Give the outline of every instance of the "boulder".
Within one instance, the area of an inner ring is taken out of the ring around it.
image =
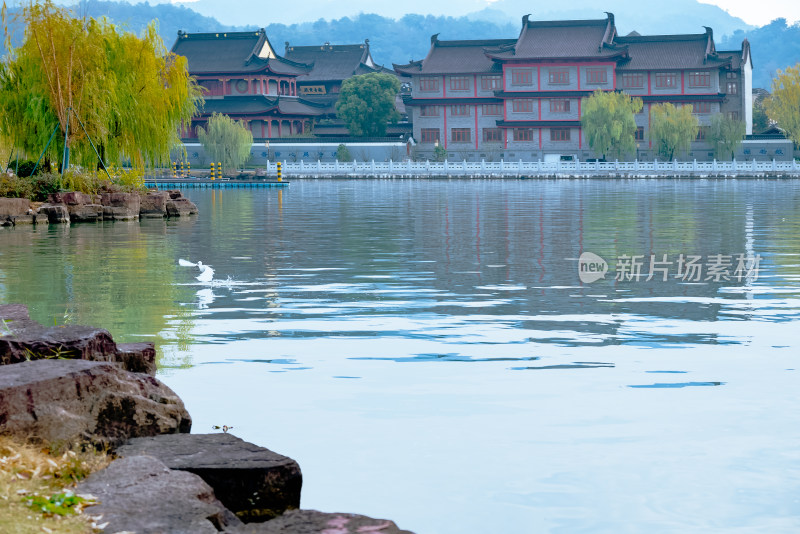
[[[162,218],[167,216],[167,212],[166,207],[167,203],[170,199],[169,193],[165,191],[154,191],[141,196],[140,211],[140,217],[157,218]]]
[[[76,204],[67,206],[70,216],[70,220],[73,222],[95,222],[103,220],[104,212],[104,207],[99,204]]]
[[[173,217],[185,216],[198,213],[197,206],[186,198],[178,198],[167,201],[166,205],[167,217]]]
[[[117,345],[107,330],[93,327],[70,325],[55,327],[47,327],[30,319],[27,308],[21,304],[0,305],[0,365],[14,364],[34,359],[46,359],[59,358],[117,362],[125,369],[132,372],[143,372],[155,376],[155,349],[153,343],[141,343]]]
[[[191,428],[191,419],[180,398],[165,385],[153,377],[144,374],[125,371],[113,363],[76,360],[38,360],[0,367],[0,434],[43,443],[56,447],[87,443],[100,447],[116,447],[130,438],[175,433],[188,433]]]
[[[124,369],[133,372],[145,373],[150,375],[155,376],[157,370],[155,345],[151,342],[143,342],[139,343],[117,344],[116,356],[115,361],[119,362]]]
[[[28,214],[30,207],[30,200],[23,198],[12,198],[0,197],[0,219],[4,220],[8,217],[19,217]]]
[[[70,191],[72,192],[64,192],[52,193],[48,195],[48,203],[55,204],[64,204],[68,206],[74,206],[93,203],[92,195],[80,192]]]
[[[291,510],[281,516],[265,523],[247,525],[236,531],[245,534],[414,534],[409,531],[400,529],[394,522],[389,520],[375,519],[361,515],[341,513],[326,513],[313,510]]]
[[[104,208],[104,218],[115,220],[131,220],[139,217],[140,205],[140,197],[138,193],[107,192],[101,194],[101,202]]]
[[[198,475],[213,488],[218,499],[244,522],[257,522],[269,520],[288,510],[299,508],[302,477],[299,465],[292,459],[253,444],[227,433],[212,434],[179,434],[133,439],[117,449],[117,454],[122,457],[145,455],[156,457],[171,469],[185,470]]]
[[[60,223],[66,223],[70,222],[70,216],[66,205],[62,204],[44,204],[39,208],[39,213],[44,215],[47,219],[49,223],[55,224]]]
[[[102,515],[101,523],[108,523],[104,530],[109,533],[164,534],[214,534],[241,526],[239,520],[216,499],[212,489],[199,477],[187,472],[171,470],[155,458],[142,455],[114,460],[108,467],[91,475],[77,486],[76,493],[93,495],[99,503],[87,511],[93,515]]]

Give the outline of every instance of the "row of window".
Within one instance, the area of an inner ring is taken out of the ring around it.
[[[655,72],[653,76],[655,89],[677,89],[680,83],[680,73],[672,72]],[[711,86],[711,73],[707,71],[688,72],[686,78],[689,88],[707,88]],[[622,73],[621,87],[629,89],[644,88],[646,81],[646,74],[641,72]],[[532,86],[533,69],[511,69],[511,86]],[[608,70],[599,68],[585,68],[586,84],[607,84]],[[551,68],[548,72],[548,82],[552,85],[570,84],[570,69],[555,69]],[[481,91],[497,91],[503,88],[502,77],[498,75],[481,75]],[[449,76],[449,90],[454,91],[470,91],[472,76]],[[419,82],[419,92],[439,92],[440,83],[440,77],[420,77]],[[726,90],[727,94],[738,94],[738,81],[726,81]],[[736,73],[731,71],[727,75],[728,79],[736,79]]]
[[[512,109],[514,113],[533,112],[534,104],[534,99],[514,99],[512,102]],[[570,101],[565,99],[549,99],[550,113],[566,113],[570,111]],[[481,106],[483,116],[503,116],[503,104],[485,104]],[[426,105],[420,107],[420,116],[425,117],[439,117],[442,106]],[[450,105],[450,116],[470,116],[472,106],[466,105]]]
[[[451,131],[451,142],[456,143],[462,143],[471,142],[472,130],[469,128],[453,128]],[[501,128],[482,128],[482,134],[483,142],[503,142],[503,133]],[[423,128],[421,131],[421,143],[435,143],[440,141],[440,129],[436,128]],[[534,128],[518,128],[512,130],[513,141],[534,141]],[[571,129],[567,128],[550,128],[550,141],[571,141]]]

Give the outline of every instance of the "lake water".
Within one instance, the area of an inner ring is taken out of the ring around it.
[[[488,181],[297,180],[286,189],[184,191],[201,209],[198,218],[0,229],[0,303],[26,302],[35,319],[47,324],[79,323],[106,327],[118,341],[154,340],[159,348],[159,377],[183,398],[194,420],[193,432],[211,432],[214,425],[229,425],[236,435],[297,459],[304,473],[302,507],[386,517],[419,534],[637,532],[795,533],[800,531],[800,181],[752,180]],[[605,278],[582,284],[577,263],[582,253],[593,253],[610,264]],[[213,266],[214,284],[197,283],[195,269],[177,266],[180,258]],[[642,263],[640,279],[630,276],[633,263]],[[681,254],[702,272],[679,265]],[[651,254],[659,263],[648,281]]]

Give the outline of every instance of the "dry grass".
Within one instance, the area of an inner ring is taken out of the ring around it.
[[[32,496],[40,496],[47,499],[54,495],[60,495],[73,490],[76,483],[90,473],[106,466],[110,460],[108,455],[96,452],[76,453],[70,450],[58,456],[40,447],[22,444],[6,437],[0,437],[0,532],[9,534],[48,533],[80,534],[98,532],[97,523],[102,523],[101,519],[91,516],[91,507],[84,511],[80,504],[71,508],[75,513],[64,515],[44,512],[29,505]]]

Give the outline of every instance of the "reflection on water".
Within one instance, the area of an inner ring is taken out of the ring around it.
[[[800,181],[505,181],[299,180],[285,190],[186,191],[202,215],[190,220],[26,228],[0,231],[0,302],[27,302],[38,321],[101,324],[122,340],[154,339],[159,345],[160,376],[185,399],[199,433],[221,425],[233,426],[241,437],[295,457],[304,469],[303,507],[387,516],[420,533],[557,532],[796,532],[800,527],[800,418],[797,369],[800,344]],[[689,282],[678,277],[615,281],[615,260],[625,255],[676,259],[681,255],[760,255],[758,276]],[[587,251],[609,262],[607,278],[582,285],[576,260]],[[193,270],[176,267],[179,257],[213,266],[216,279],[211,284],[196,283]]]

